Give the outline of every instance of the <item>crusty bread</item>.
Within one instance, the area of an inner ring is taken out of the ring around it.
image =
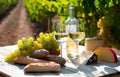
[[[49,62],[49,61],[39,59],[31,58],[28,56],[18,56],[20,57],[16,57],[13,61],[14,63],[23,64],[36,63],[40,63],[38,62],[42,63],[40,62],[44,63]]]
[[[46,49],[41,49],[34,51],[30,56],[30,57],[37,58],[42,58],[46,57],[49,53]]]
[[[63,58],[56,55],[49,55],[44,59],[51,61],[58,63],[62,66],[64,66],[64,65],[66,62],[67,61]]]
[[[57,63],[53,62],[49,62],[47,63],[31,63],[26,66],[25,65],[24,72],[59,72],[60,70],[60,65]]]

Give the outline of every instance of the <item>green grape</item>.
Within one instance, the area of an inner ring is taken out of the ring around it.
[[[38,48],[42,49],[43,47],[41,43],[38,43],[38,41],[34,41],[34,46],[38,47]]]
[[[43,48],[42,44],[38,44],[37,47],[41,49]]]
[[[39,35],[39,36],[41,39],[44,35],[45,34],[41,32]]]
[[[17,44],[19,49],[24,49],[22,40],[18,40]]]
[[[22,41],[25,42],[26,40],[26,38],[24,37],[22,37]]]
[[[43,39],[47,42],[51,41],[50,40],[50,39],[49,35],[46,35],[46,38]]]
[[[23,45],[24,49],[27,49],[28,43],[29,42],[24,42]]]
[[[22,37],[23,46],[25,50],[27,47],[28,40],[24,38],[24,40]]]
[[[22,40],[18,40],[17,43],[22,43]]]
[[[22,54],[22,55],[26,56],[30,54],[27,50],[21,50]]]
[[[19,48],[17,48],[14,52],[14,54],[19,55],[21,55],[21,52]]]
[[[38,47],[34,46],[33,45],[30,49],[32,54],[32,52],[35,52],[33,51],[40,49]]]
[[[41,38],[37,38],[38,43],[39,42],[42,42]]]
[[[27,42],[27,46],[26,49],[28,49],[33,46],[33,42]]]
[[[53,38],[55,34],[54,32],[53,32],[48,35]]]
[[[43,42],[44,42],[46,37],[44,33],[40,33],[39,36],[42,41]]]
[[[28,42],[33,42],[34,40],[33,36],[32,38],[31,36],[29,39],[28,37]]]
[[[37,46],[38,42],[39,41],[34,41],[34,46]]]

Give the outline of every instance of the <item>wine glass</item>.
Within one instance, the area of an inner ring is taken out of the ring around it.
[[[58,22],[57,20],[56,25],[54,25],[54,30],[56,33],[55,32],[55,37],[56,41],[60,44],[60,54],[62,58],[62,45],[65,41],[66,42],[68,35],[69,34],[65,32],[65,27],[59,20]]]
[[[73,40],[76,44],[76,50],[72,52],[68,53],[67,54],[67,55],[71,62],[77,66],[79,66],[81,63],[80,59],[81,61],[79,50],[79,45],[80,41],[82,41],[85,37],[84,23],[84,20],[81,19],[80,22],[81,20],[80,29],[78,29],[74,32],[69,32],[68,34],[71,39],[73,39]]]

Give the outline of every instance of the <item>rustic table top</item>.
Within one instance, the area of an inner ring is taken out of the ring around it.
[[[115,63],[99,62],[95,64],[89,65],[82,65],[78,67],[74,67],[71,63],[66,63],[66,67],[62,67],[60,72],[58,73],[24,73],[23,69],[24,67],[24,65],[12,64],[4,61],[4,56],[11,52],[11,51],[16,50],[14,49],[18,46],[14,45],[10,45],[12,46],[8,46],[0,47],[0,73],[7,75],[5,76],[18,77],[76,77],[74,76],[79,77],[95,77],[107,75],[112,74],[118,72],[120,72],[120,56],[119,52],[117,55],[119,60],[117,63]],[[83,47],[79,47],[82,48],[83,50]]]

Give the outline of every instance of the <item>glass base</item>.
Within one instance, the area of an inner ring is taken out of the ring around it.
[[[67,55],[70,60],[74,65],[79,66],[80,64],[80,59],[79,55],[67,54],[69,55]]]

